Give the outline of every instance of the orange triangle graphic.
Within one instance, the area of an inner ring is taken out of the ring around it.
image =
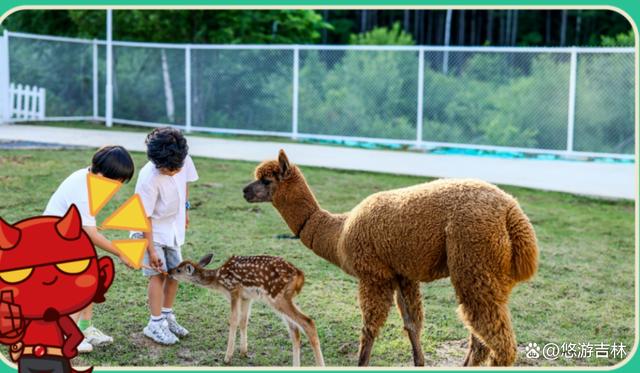
[[[136,269],[140,269],[142,265],[142,261],[147,244],[147,239],[133,239],[131,240],[117,240],[111,241],[114,245]]]
[[[135,194],[125,202],[114,212],[110,216],[106,218],[102,224],[102,228],[105,229],[132,230],[137,231],[149,232],[151,228],[149,220],[146,215],[142,202],[138,194]]]
[[[89,197],[89,202],[90,214],[95,217],[99,212],[117,192],[122,187],[122,183],[105,177],[94,174],[90,172],[87,175],[87,185]]]

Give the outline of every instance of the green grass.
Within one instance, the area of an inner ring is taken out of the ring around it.
[[[634,202],[597,200],[560,193],[543,192],[520,188],[504,187],[517,197],[536,228],[541,249],[539,273],[533,281],[521,284],[513,290],[510,306],[520,347],[529,343],[624,343],[630,352],[634,343]],[[211,251],[215,255],[213,265],[220,265],[229,255],[270,254],[283,256],[305,272],[307,282],[297,301],[303,311],[316,320],[327,365],[334,366],[355,366],[357,361],[357,349],[361,320],[356,298],[356,281],[305,248],[298,240],[276,239],[276,235],[290,232],[273,207],[267,204],[246,204],[240,190],[252,177],[254,163],[214,160],[195,157],[201,180],[191,186],[191,224],[183,250],[183,257],[196,259]],[[174,347],[160,347],[148,342],[140,333],[148,318],[146,303],[146,282],[141,274],[116,264],[117,275],[106,302],[95,307],[95,325],[116,339],[114,343],[75,360],[75,364],[105,366],[132,365],[221,366],[226,344],[229,307],[223,296],[186,284],[181,285],[175,308],[178,318],[193,333]],[[40,214],[57,185],[71,172],[88,164],[92,150],[0,150],[0,216],[11,222]],[[424,284],[425,324],[423,332],[423,345],[429,365],[460,365],[462,350],[461,341],[468,335],[454,312],[457,306],[449,279]],[[324,208],[335,212],[348,210],[372,192],[424,182],[424,178],[301,167]],[[242,359],[237,353],[232,364],[239,366],[288,366],[291,362],[291,349],[286,330],[280,319],[265,306],[256,303],[249,326],[250,356]],[[376,366],[404,366],[412,363],[409,343],[402,331],[401,318],[393,311],[374,347],[371,363]],[[518,365],[611,365],[619,359],[558,360],[553,362],[525,360],[521,352]],[[133,181],[124,188],[99,216],[99,222],[133,192]],[[307,342],[303,337],[303,364],[313,365],[313,358]],[[145,163],[143,154],[134,153],[137,169]],[[123,238],[126,233],[109,231],[109,238]]]

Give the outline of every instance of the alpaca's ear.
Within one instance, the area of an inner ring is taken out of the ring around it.
[[[278,158],[281,176],[284,178],[288,177],[290,174],[291,167],[288,158],[283,149],[282,148],[279,152],[279,156]]]

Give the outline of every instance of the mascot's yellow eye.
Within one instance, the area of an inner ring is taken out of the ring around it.
[[[25,268],[16,270],[0,272],[0,277],[4,282],[9,283],[17,283],[22,281],[26,279],[30,275],[34,268]]]
[[[61,271],[68,274],[77,274],[82,272],[86,270],[90,263],[90,259],[85,259],[81,260],[74,261],[61,263],[56,264],[56,267]]]

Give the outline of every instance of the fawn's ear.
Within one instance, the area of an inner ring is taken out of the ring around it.
[[[185,270],[188,275],[193,275],[195,271],[195,267],[191,264],[189,263],[185,265]]]
[[[283,149],[280,149],[278,159],[280,170],[280,175],[284,178],[288,177],[290,174],[291,167],[287,156]]]
[[[204,267],[208,265],[211,261],[213,257],[213,254],[211,253],[204,256],[199,260],[198,264],[202,267]]]

